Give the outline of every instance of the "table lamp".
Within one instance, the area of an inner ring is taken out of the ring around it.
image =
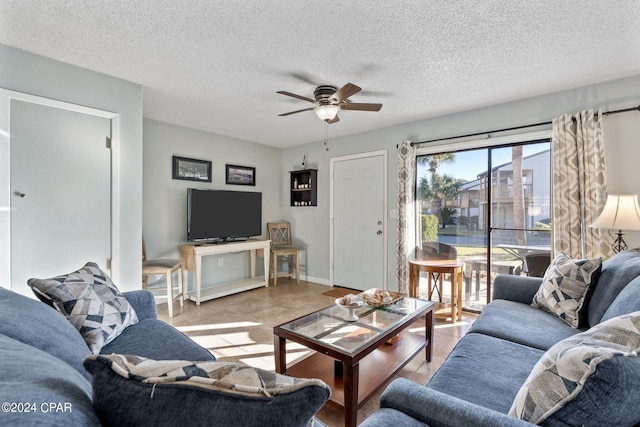
[[[599,216],[589,227],[617,230],[617,238],[611,246],[615,254],[628,248],[622,237],[624,233],[622,230],[640,230],[640,208],[638,202],[638,196],[631,194],[622,194],[620,195],[608,195],[605,206]]]

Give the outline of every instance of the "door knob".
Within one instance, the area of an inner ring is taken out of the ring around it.
[[[383,233],[382,230],[378,230],[377,233],[377,235],[381,235]]]
[[[26,194],[18,191],[16,191],[15,190],[14,195],[18,196],[22,198],[26,197]]]

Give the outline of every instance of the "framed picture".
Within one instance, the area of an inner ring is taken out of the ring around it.
[[[226,184],[241,185],[245,185],[256,186],[256,168],[234,165],[226,164]]]
[[[173,156],[172,178],[174,179],[194,181],[205,182],[212,182],[212,162],[210,161]]]

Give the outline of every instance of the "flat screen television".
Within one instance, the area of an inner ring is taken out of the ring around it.
[[[262,192],[249,192],[218,190],[201,190],[189,188],[187,198],[187,240],[194,241],[227,242],[245,239],[262,234]]]

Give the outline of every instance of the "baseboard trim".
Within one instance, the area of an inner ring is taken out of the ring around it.
[[[315,283],[327,286],[331,286],[331,285],[328,279],[319,278],[307,276],[308,277],[301,277],[302,279],[306,281]]]

